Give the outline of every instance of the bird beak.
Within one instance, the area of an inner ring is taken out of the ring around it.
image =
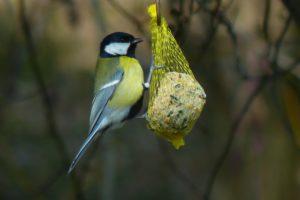
[[[137,44],[143,41],[141,38],[135,38],[132,43],[135,44]]]

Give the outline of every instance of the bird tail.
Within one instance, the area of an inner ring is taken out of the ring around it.
[[[87,149],[96,138],[98,136],[103,135],[103,134],[105,130],[101,129],[103,130],[95,130],[91,132],[85,140],[83,144],[81,146],[78,152],[72,162],[68,170],[68,174],[70,174],[77,164],[82,156],[83,156]]]

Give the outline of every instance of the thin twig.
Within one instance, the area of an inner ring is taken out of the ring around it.
[[[121,6],[121,4],[114,0],[107,0],[108,3],[121,14],[130,21],[134,24],[135,24],[138,31],[144,35],[145,34],[145,30],[143,28],[143,23],[140,22],[135,16],[130,13],[125,9]]]
[[[31,196],[31,199],[38,199],[40,196],[45,194],[49,191],[50,191],[53,186],[57,183],[60,178],[64,177],[65,173],[66,175],[66,170],[64,166],[57,169],[53,172],[52,173],[49,177],[44,183],[37,188],[37,192]]]
[[[216,6],[212,12],[211,11],[210,18],[210,28],[208,32],[207,37],[202,45],[202,53],[205,53],[209,48],[212,43],[212,42],[215,37],[219,27],[220,23],[219,24],[217,19],[216,21],[216,16],[220,11],[221,6],[222,2],[221,0],[218,0]]]
[[[284,38],[286,35],[290,26],[292,19],[292,17],[289,13],[289,15],[285,22],[282,30],[278,37],[278,38],[275,43],[274,52],[272,62],[272,68],[276,70],[278,67],[278,59],[280,52],[281,48]]]
[[[293,145],[297,147],[297,144],[295,144],[295,137],[294,139],[295,134],[292,127],[287,114],[282,97],[279,93],[278,84],[278,79],[276,79],[273,81],[271,94],[272,94],[272,99],[274,102],[274,106],[275,108],[278,112],[279,117],[287,134],[289,138],[293,143]]]
[[[225,160],[228,155],[230,148],[231,147],[235,136],[240,124],[245,116],[245,115],[249,109],[253,101],[269,80],[270,80],[279,76],[283,76],[290,72],[292,70],[297,66],[298,66],[298,62],[297,61],[287,69],[285,70],[277,70],[271,75],[262,77],[258,85],[254,91],[249,96],[240,113],[232,125],[229,134],[229,136],[225,145],[224,149],[218,158],[208,179],[204,194],[204,198],[207,200],[210,199],[210,194],[217,175],[221,168]],[[283,40],[286,34],[291,21],[290,15],[285,23],[284,27],[275,44],[275,51],[273,59],[271,65],[275,65],[278,66],[277,62]]]
[[[240,50],[239,48],[237,35],[233,25],[229,19],[227,17],[224,12],[223,12],[219,9],[217,13],[215,10],[212,10],[204,6],[201,6],[201,3],[198,1],[200,8],[201,9],[205,12],[212,16],[214,16],[216,20],[218,20],[219,23],[225,27],[233,45],[234,51],[235,68],[242,78],[246,80],[250,80],[255,79],[254,77],[250,76],[245,68],[241,65],[240,58]],[[219,5],[218,3],[217,6]]]
[[[279,114],[279,116],[288,136],[297,150],[300,150],[296,143],[295,142],[295,134],[290,122],[284,103],[282,95],[280,95],[279,83],[277,82],[281,79],[286,75],[287,75],[297,67],[299,67],[300,63],[300,61],[298,60],[295,61],[285,69],[280,69],[275,71],[274,74],[276,74],[276,76],[274,76],[274,80],[272,86],[272,90],[271,94],[273,95],[272,101],[273,100],[275,105],[275,109],[277,109]]]
[[[195,0],[190,0],[189,9],[189,15],[192,16],[193,15],[194,1]]]
[[[172,172],[178,180],[182,181],[190,190],[197,199],[202,199],[202,196],[197,185],[181,170],[180,169],[174,161],[168,151],[164,143],[159,139],[158,138],[159,149],[167,165],[172,171]]]
[[[267,83],[275,79],[280,78],[287,75],[289,73],[294,69],[300,65],[299,61],[297,60],[288,67],[285,69],[274,71],[271,75],[267,76],[262,76],[260,79],[258,84],[251,94],[248,97],[244,105],[234,121],[230,127],[231,127],[229,131],[229,135],[223,150],[219,157],[218,157],[216,162],[213,168],[211,173],[208,178],[204,192],[204,198],[205,200],[209,200],[210,198],[211,191],[216,178],[221,168],[229,153],[229,151],[231,147],[235,136],[242,122],[255,99],[259,94]]]
[[[285,76],[285,75],[290,73],[295,69],[300,66],[300,58],[297,60],[296,60],[286,67],[284,68],[280,67],[282,68],[279,68],[275,71],[273,73],[278,76]]]
[[[66,8],[68,12],[69,22],[73,25],[77,25],[79,20],[79,15],[78,10],[77,8],[74,0],[52,0],[54,1],[58,1],[66,6]]]
[[[219,172],[223,164],[229,153],[229,151],[231,147],[235,136],[238,130],[241,125],[241,123],[244,119],[252,104],[256,98],[262,90],[266,84],[268,79],[266,78],[268,77],[262,77],[255,89],[252,91],[246,100],[242,108],[232,124],[228,134],[229,134],[228,138],[222,151],[213,167],[212,171],[209,176],[207,182],[204,192],[204,198],[205,200],[209,200],[210,198],[211,191],[217,175]]]
[[[63,140],[58,132],[57,126],[56,124],[54,111],[50,96],[44,79],[41,72],[37,57],[37,51],[36,51],[29,22],[26,15],[26,9],[24,0],[19,0],[20,6],[20,19],[23,33],[25,37],[26,46],[28,51],[30,63],[30,67],[34,75],[35,81],[37,85],[39,91],[42,97],[42,101],[46,120],[48,128],[48,133],[55,143],[60,156],[61,156],[61,160],[66,169],[70,162],[68,156],[67,151]],[[73,174],[71,177],[73,188],[77,199],[83,199],[83,192],[82,194],[80,183],[76,176]]]
[[[171,26],[172,31],[176,39],[180,46],[183,46],[187,38],[188,33],[190,28],[191,22],[192,21],[191,18],[193,17],[194,13],[194,0],[184,1],[185,0],[180,0],[179,3],[179,8],[177,8],[176,4],[171,3],[173,1],[170,1],[171,11],[171,15],[172,14],[174,18],[174,22]],[[188,12],[184,9],[187,7],[188,7]]]
[[[267,42],[269,41],[269,24],[270,20],[271,6],[271,0],[265,0],[265,8],[264,12],[263,25],[263,31],[264,37]]]
[[[214,21],[218,14],[221,10],[222,2],[222,0],[217,0],[216,6],[215,7],[213,11],[214,13],[212,20]]]
[[[5,100],[4,95],[1,94],[0,97],[0,99],[3,98],[3,101],[0,101],[0,107],[4,108],[8,106],[14,105],[14,104],[26,102],[26,101],[31,100],[40,96],[40,93],[37,91],[31,91],[33,92],[28,92],[28,94],[20,95],[20,97],[16,97],[8,99],[6,99]]]
[[[232,42],[234,50],[235,63],[235,67],[237,71],[241,76],[244,79],[251,79],[251,78],[246,71],[241,65],[240,58],[240,51],[238,43],[237,35],[235,30],[234,27],[229,19],[224,15],[220,12],[219,12],[217,16],[217,17],[220,21],[226,28],[228,34]]]

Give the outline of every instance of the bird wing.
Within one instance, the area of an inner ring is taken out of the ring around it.
[[[74,168],[78,162],[89,146],[99,133],[102,133],[108,124],[101,123],[103,119],[102,114],[105,109],[108,102],[111,99],[116,88],[121,81],[124,73],[122,69],[117,69],[116,73],[111,77],[110,81],[103,85],[95,94],[95,96],[93,100],[90,118],[90,128],[88,136],[85,140],[72,162],[68,171],[69,174]]]
[[[108,102],[112,97],[115,90],[117,86],[121,81],[123,77],[124,72],[121,68],[117,69],[115,74],[111,77],[110,81],[105,84],[97,91],[96,92],[92,103],[92,107],[90,117],[90,132],[89,130],[90,134],[99,120],[100,116]]]

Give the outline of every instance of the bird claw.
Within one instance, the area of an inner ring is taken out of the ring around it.
[[[149,89],[150,85],[150,83],[148,82],[144,83],[143,84],[144,89]]]
[[[144,89],[148,90],[150,87],[150,83],[153,71],[159,69],[163,68],[163,66],[159,66],[151,65],[150,71],[147,79],[147,82],[143,83],[143,85]]]
[[[153,64],[153,69],[155,70],[163,68],[163,66],[154,66]]]
[[[143,114],[138,116],[137,118],[139,118],[143,119],[143,118],[147,119],[148,118],[147,113],[148,112],[144,112]]]

